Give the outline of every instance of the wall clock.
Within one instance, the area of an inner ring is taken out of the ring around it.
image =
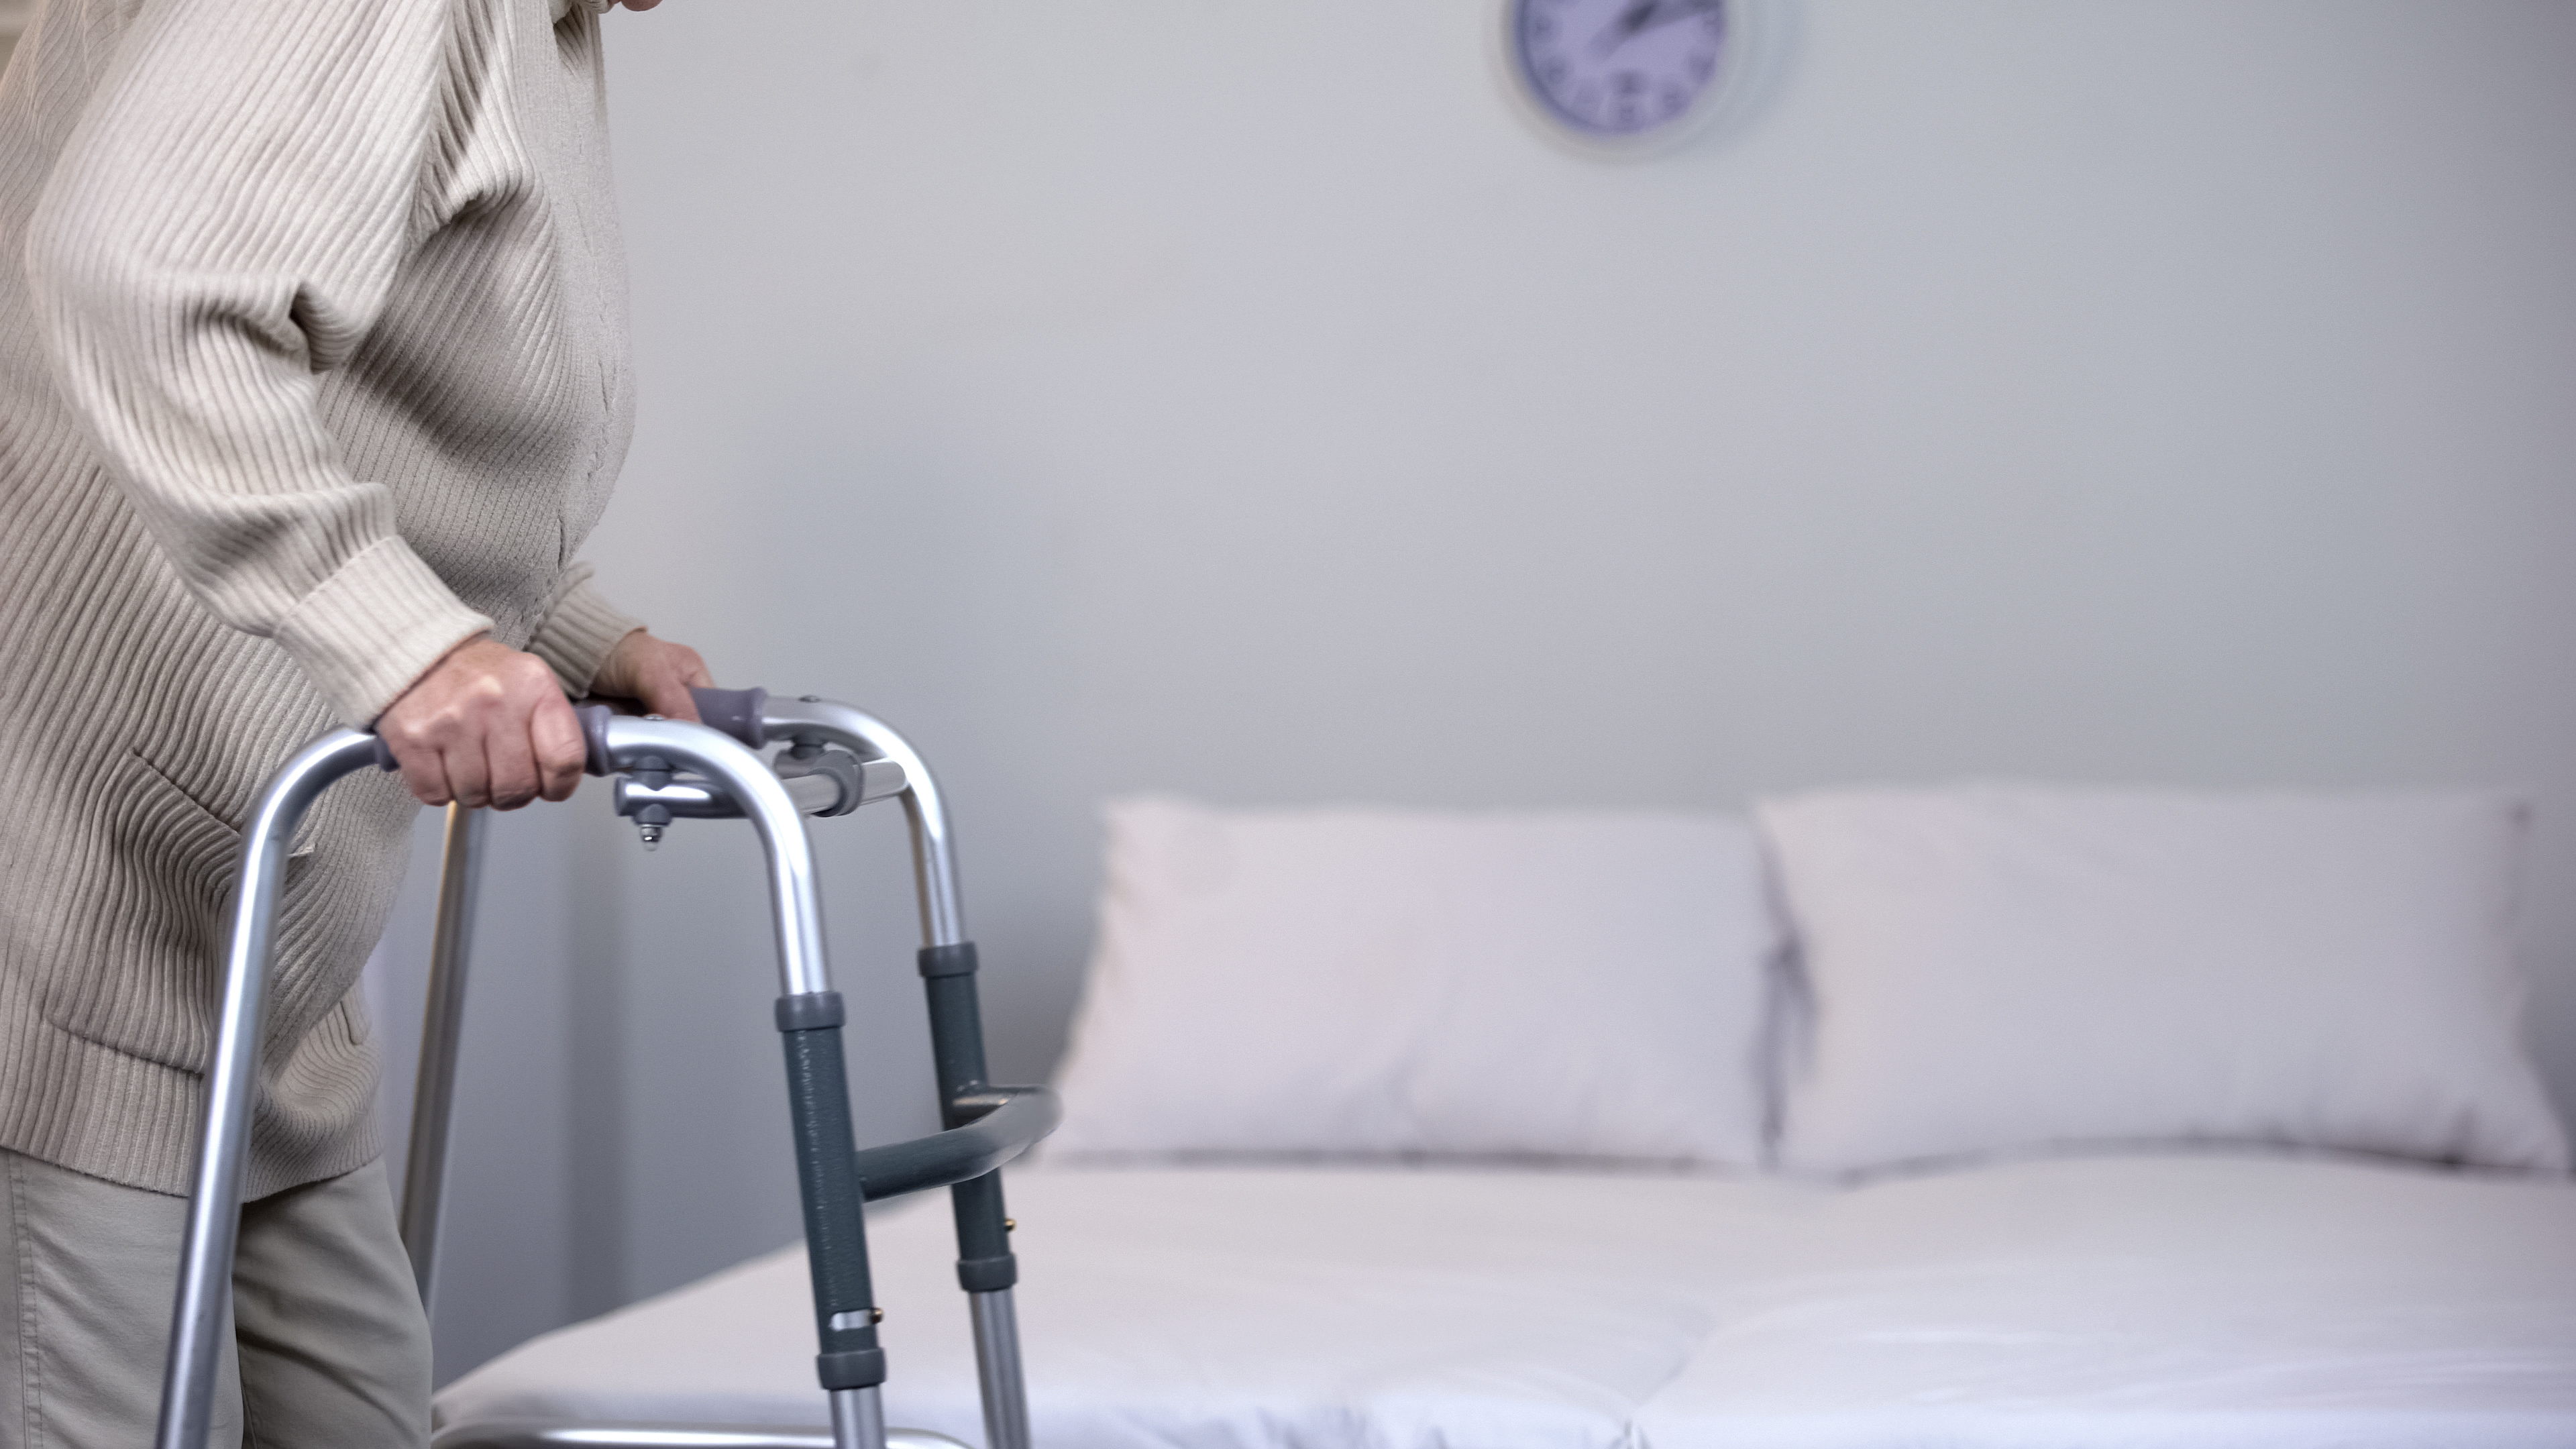
[[[1763,22],[1752,0],[1502,0],[1502,51],[1505,70],[1526,111],[1552,136],[1598,154],[1639,154],[1663,150],[1705,129],[1719,115],[1738,107]]]

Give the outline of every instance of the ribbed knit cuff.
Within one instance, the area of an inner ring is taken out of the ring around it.
[[[415,681],[456,645],[493,627],[493,620],[465,606],[407,545],[390,537],[367,547],[301,599],[279,624],[274,637],[294,658],[343,723],[365,729]]]
[[[567,693],[577,698],[587,693],[595,675],[617,643],[629,633],[646,626],[615,608],[591,586],[592,567],[586,563],[575,563],[562,576],[526,649],[549,664]]]

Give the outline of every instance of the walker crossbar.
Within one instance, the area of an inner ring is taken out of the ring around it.
[[[994,1094],[1000,1099],[983,1118],[927,1137],[862,1150],[855,1159],[864,1198],[874,1201],[940,1186],[952,1186],[985,1176],[1019,1155],[1032,1142],[1052,1131],[1060,1116],[1058,1100],[1050,1090],[1003,1089]]]
[[[650,844],[672,818],[747,815],[759,831],[768,861],[782,987],[775,1014],[785,1053],[819,1344],[817,1375],[828,1396],[834,1449],[933,1443],[938,1437],[885,1429],[879,1394],[885,1371],[864,1245],[863,1200],[952,1184],[960,1243],[959,1280],[970,1296],[990,1449],[1028,1449],[1027,1418],[1010,1293],[1017,1263],[1008,1250],[997,1169],[1054,1127],[1060,1109],[1047,1089],[989,1087],[974,994],[975,950],[964,940],[946,812],[927,768],[902,737],[862,712],[810,698],[782,707],[759,691],[700,691],[701,713],[739,738],[702,725],[581,710],[590,774],[631,774],[643,789],[621,793],[620,813],[636,817]],[[394,769],[389,749],[369,734],[337,729],[300,752],[262,789],[246,831],[200,1155],[178,1285],[157,1444],[160,1449],[203,1449],[209,1434],[220,1338],[225,1330],[264,995],[284,859],[301,816],[330,782],[369,765]],[[926,943],[922,952],[945,1131],[860,1153],[852,1135],[841,1041],[842,999],[830,986],[815,872],[802,814],[838,814],[900,792],[911,827]],[[471,882],[474,833],[451,813],[439,956],[424,1044],[444,1054],[436,1069],[425,1054],[412,1163],[428,1180],[407,1183],[404,1223],[425,1298],[432,1266]],[[520,1442],[602,1445],[744,1444],[741,1432],[708,1428],[552,1424],[519,1426]],[[770,739],[790,744],[774,766],[752,751]],[[439,1443],[504,1443],[446,1433]]]

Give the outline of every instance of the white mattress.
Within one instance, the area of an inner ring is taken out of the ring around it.
[[[1018,1297],[1039,1448],[1700,1449],[2092,1449],[2096,1446],[2389,1449],[2576,1446],[2576,1185],[2325,1162],[2212,1156],[2047,1160],[1833,1191],[1775,1180],[1406,1170],[1030,1170],[1009,1179],[1024,1280]],[[564,1417],[801,1425],[822,1421],[801,1249],[790,1249],[524,1346],[466,1376],[439,1396],[441,1422]],[[944,1208],[925,1201],[874,1221],[872,1244],[891,1366],[889,1420],[982,1442],[972,1358]]]

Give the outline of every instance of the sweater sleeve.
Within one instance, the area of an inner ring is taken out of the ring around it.
[[[587,694],[594,677],[618,641],[645,624],[615,608],[591,584],[592,568],[584,562],[565,570],[526,649],[549,664],[566,693],[577,698]]]
[[[493,622],[465,605],[399,536],[389,491],[349,475],[317,408],[321,376],[344,363],[384,311],[398,267],[423,226],[425,165],[444,119],[451,10],[443,0],[146,0],[51,173],[27,231],[25,259],[39,327],[63,394],[156,542],[192,591],[224,623],[282,644],[344,722],[367,724],[446,651]]]

